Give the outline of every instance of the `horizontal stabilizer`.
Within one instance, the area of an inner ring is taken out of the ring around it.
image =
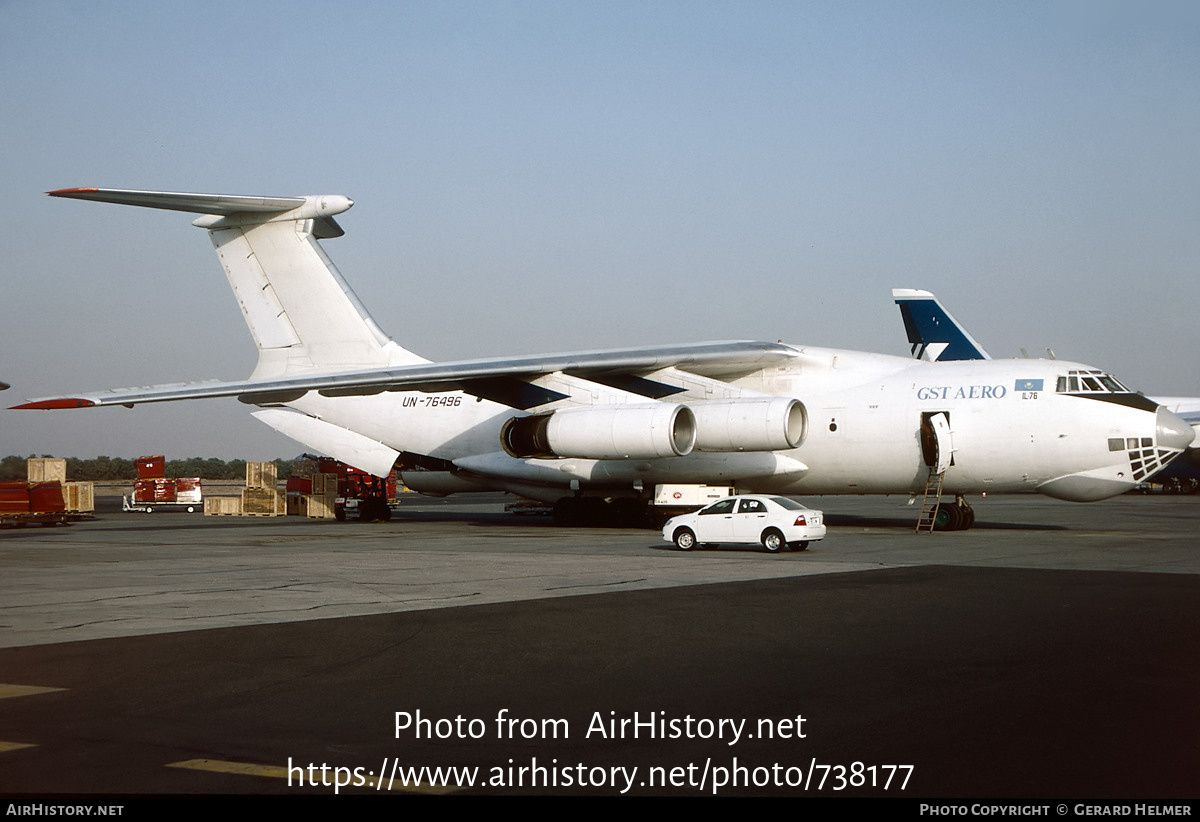
[[[90,188],[70,188],[46,192],[51,196],[205,214],[224,215],[252,212],[279,213],[297,208],[305,203],[305,197],[273,197],[148,191]]]
[[[302,413],[281,409],[265,409],[252,413],[255,417],[286,436],[358,469],[382,478],[387,477],[400,453],[386,445],[350,430]]]

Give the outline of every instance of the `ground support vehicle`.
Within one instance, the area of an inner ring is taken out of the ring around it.
[[[136,481],[133,493],[122,497],[122,510],[149,513],[166,510],[181,511],[189,513],[203,510],[203,496],[201,478],[195,477],[174,479],[158,478],[140,479]]]
[[[370,521],[388,521],[391,517],[391,504],[395,501],[398,489],[397,476],[394,468],[386,480],[334,459],[306,454],[302,458],[303,462],[286,482],[289,495],[307,495],[331,500],[334,518],[341,520],[352,518]],[[336,481],[336,491],[332,485]]]

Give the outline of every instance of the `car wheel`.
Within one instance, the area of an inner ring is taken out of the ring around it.
[[[696,543],[696,538],[694,533],[688,528],[684,527],[676,530],[673,536],[674,543],[679,550],[688,551],[695,547]]]
[[[773,528],[763,532],[761,540],[765,550],[771,553],[777,553],[787,545],[782,533],[778,530]]]

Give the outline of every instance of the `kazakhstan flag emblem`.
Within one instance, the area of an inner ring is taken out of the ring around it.
[[[1044,379],[1017,379],[1015,386],[1015,390],[1024,392],[1043,391]]]

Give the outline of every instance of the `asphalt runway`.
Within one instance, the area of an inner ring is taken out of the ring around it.
[[[1195,799],[1200,778],[1199,498],[1147,496],[1077,506],[1030,495],[980,500],[972,532],[913,535],[916,511],[897,498],[819,498],[807,502],[828,512],[829,537],[806,552],[775,555],[735,548],[679,553],[650,531],[554,527],[545,519],[505,515],[497,497],[406,501],[399,518],[385,524],[108,513],[75,526],[0,531],[0,793],[38,796],[334,794],[394,793],[521,796],[783,796],[1162,801]],[[423,784],[400,792],[399,777],[421,767],[459,770],[417,773]]]

